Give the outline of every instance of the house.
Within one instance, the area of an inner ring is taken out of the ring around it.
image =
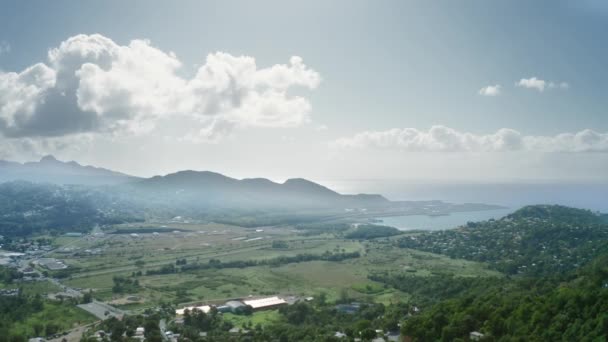
[[[245,299],[244,304],[250,306],[255,310],[261,310],[275,308],[279,306],[285,305],[288,303],[285,300],[276,296],[271,297],[263,298],[258,299],[246,300]]]
[[[469,337],[471,341],[478,341],[484,337],[484,334],[481,333],[476,331],[472,331],[474,332],[471,332]]]
[[[242,329],[237,327],[234,327],[229,330],[229,333],[233,334],[237,334],[241,333],[244,334],[249,333],[249,330]]]
[[[143,327],[137,327],[135,333],[136,334],[132,337],[134,338],[142,341],[145,340],[145,328]]]

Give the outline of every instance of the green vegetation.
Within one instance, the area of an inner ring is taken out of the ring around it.
[[[465,340],[471,331],[481,331],[485,336],[485,340],[510,341],[604,341],[608,330],[608,255],[598,258],[590,265],[575,275],[556,278],[521,279],[497,286],[476,286],[465,291],[461,291],[457,297],[444,301],[424,312],[405,321],[401,331],[406,335],[413,336],[418,341],[429,341],[434,340],[451,341],[459,339]]]
[[[139,288],[139,283],[137,279],[131,279],[119,276],[115,276],[113,279],[114,285],[112,288],[112,293],[136,293]]]
[[[83,301],[102,300],[130,312],[127,321],[107,320],[93,329],[132,334],[137,326],[150,326],[148,340],[158,340],[158,323],[161,318],[167,322],[167,328],[195,341],[202,341],[201,332],[207,333],[207,340],[298,341],[336,340],[336,332],[344,333],[346,341],[360,336],[365,342],[380,334],[400,331],[417,341],[438,340],[467,340],[471,331],[483,332],[486,340],[507,341],[532,336],[531,340],[559,340],[562,335],[571,340],[601,340],[599,332],[606,328],[606,292],[608,288],[608,229],[601,216],[587,211],[555,206],[536,206],[525,208],[502,219],[470,224],[456,230],[436,232],[401,232],[393,228],[373,225],[356,225],[346,222],[309,223],[253,229],[216,223],[151,221],[144,224],[120,224],[103,230],[114,234],[91,235],[81,239],[47,236],[29,240],[26,246],[58,246],[49,256],[64,260],[69,269],[49,273],[68,285],[85,289]],[[271,295],[313,297],[311,302],[304,301],[274,310],[239,315],[195,312],[180,325],[174,324],[174,306],[222,303],[230,299]],[[47,311],[72,317],[55,328],[63,331],[77,320],[76,301],[52,302],[44,299],[42,312],[25,312],[25,323],[13,324],[7,333],[34,337],[33,324]],[[23,288],[21,296],[33,301],[36,296],[59,290],[51,283],[39,282],[25,286],[18,272],[0,268],[4,288]],[[22,239],[15,239],[15,245],[23,246]]]
[[[467,227],[459,229],[426,233],[402,238],[398,242],[399,246],[447,255],[453,258],[459,258],[489,263],[492,267],[507,274],[524,274],[538,276],[571,271],[585,264],[597,256],[608,251],[608,226],[596,215],[589,211],[558,206],[528,206],[499,220],[492,220],[479,223],[469,223]]]
[[[144,334],[145,340],[151,342],[163,342],[162,333],[159,324],[161,318],[167,317],[167,313],[172,310],[170,307],[162,306],[156,311],[147,311],[142,315],[132,315],[126,316],[122,321],[113,317],[106,320],[99,324],[96,328],[109,334],[104,334],[104,341],[132,341],[138,327],[144,328]],[[86,342],[98,342],[97,338],[92,336],[92,331],[82,337],[81,341]]]
[[[356,226],[354,230],[347,233],[345,237],[349,239],[373,239],[383,237],[388,237],[401,234],[401,231],[393,227],[384,226],[378,225],[371,225],[367,224],[363,225],[361,224]]]
[[[240,341],[244,340],[259,341],[339,341],[336,332],[343,334],[350,340],[356,337],[362,337],[366,342],[377,336],[376,329],[397,332],[400,319],[408,314],[412,310],[410,306],[403,304],[395,304],[387,306],[381,304],[359,305],[353,312],[347,313],[340,311],[335,304],[316,299],[313,303],[301,302],[288,306],[283,306],[278,310],[257,312],[250,316],[220,315],[213,309],[207,314],[196,310],[185,315],[183,325],[171,325],[170,329],[193,341]],[[207,333],[205,338],[200,336],[201,332]]]
[[[279,321],[281,317],[278,310],[266,310],[256,312],[251,315],[236,315],[231,313],[227,313],[222,315],[224,321],[230,322],[233,326],[245,329],[253,327],[260,325],[262,327],[267,326]]]
[[[474,277],[459,277],[444,274],[440,275],[433,275],[426,277],[421,277],[413,276],[408,273],[395,273],[384,272],[371,274],[368,279],[391,286],[402,291],[410,294],[411,298],[411,302],[423,307],[427,307],[442,300],[458,297],[467,292],[476,289],[482,289],[506,283],[507,280],[497,277],[488,277],[484,278]]]
[[[3,338],[10,338],[11,341],[26,341],[26,337],[37,336],[51,336],[67,329],[71,328],[73,324],[82,324],[92,322],[94,317],[74,306],[74,303],[69,302],[57,302],[47,301],[42,298],[40,294],[32,295],[26,295],[20,292],[17,296],[0,296],[0,341],[4,341]]]

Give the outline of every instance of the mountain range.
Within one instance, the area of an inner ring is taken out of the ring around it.
[[[37,162],[28,162],[22,163],[0,160],[0,182],[6,182],[10,181],[21,180],[39,183],[66,184],[93,185],[112,185],[121,184],[136,180],[139,178],[122,173],[102,168],[91,166],[84,166],[74,161],[67,162],[63,162],[50,155],[47,155]]]
[[[85,166],[73,161],[67,162],[60,161],[51,155],[43,157],[40,161],[22,163],[6,161],[0,161],[0,183],[20,180],[38,183],[48,183],[62,185],[101,186],[124,192],[154,202],[170,202],[174,205],[227,208],[246,205],[251,208],[272,207],[299,207],[303,208],[322,207],[348,207],[385,205],[391,202],[379,195],[360,194],[356,195],[343,195],[321,185],[302,178],[289,179],[283,183],[277,183],[264,178],[236,179],[217,173],[206,171],[181,171],[163,176],[156,176],[149,178],[141,178],[110,170],[91,166]]]

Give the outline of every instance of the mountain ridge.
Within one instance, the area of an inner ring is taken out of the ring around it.
[[[120,186],[132,191],[135,195],[147,197],[152,200],[159,198],[189,205],[195,202],[210,207],[223,207],[248,206],[253,208],[278,206],[283,207],[321,207],[325,206],[338,207],[385,205],[391,202],[381,195],[365,194],[346,195],[341,194],[315,182],[302,178],[291,178],[281,183],[264,178],[251,178],[237,179],[212,171],[183,170],[167,174],[144,178],[137,177],[104,168],[80,164],[74,161],[63,162],[48,154],[36,162],[28,162],[22,163],[0,160],[0,183],[20,180],[38,183],[48,183],[62,185]]]
[[[134,176],[104,168],[80,164],[74,161],[65,162],[57,160],[53,155],[46,155],[38,161],[30,161],[22,163],[12,161],[0,160],[0,182],[5,182],[18,180],[22,180],[42,183],[63,184],[98,185],[113,185],[125,183],[139,178]]]

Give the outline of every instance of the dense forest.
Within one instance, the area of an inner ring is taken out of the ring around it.
[[[358,224],[355,229],[345,234],[344,237],[350,239],[373,239],[383,237],[387,237],[397,235],[401,233],[397,228],[379,225],[365,224]]]
[[[491,286],[475,286],[450,299],[442,301],[419,314],[406,319],[401,332],[417,341],[431,341],[435,340],[448,341],[466,340],[472,331],[481,331],[487,341],[605,341],[608,331],[608,254],[598,258],[577,272],[556,277],[546,277],[538,278],[524,277]]]

